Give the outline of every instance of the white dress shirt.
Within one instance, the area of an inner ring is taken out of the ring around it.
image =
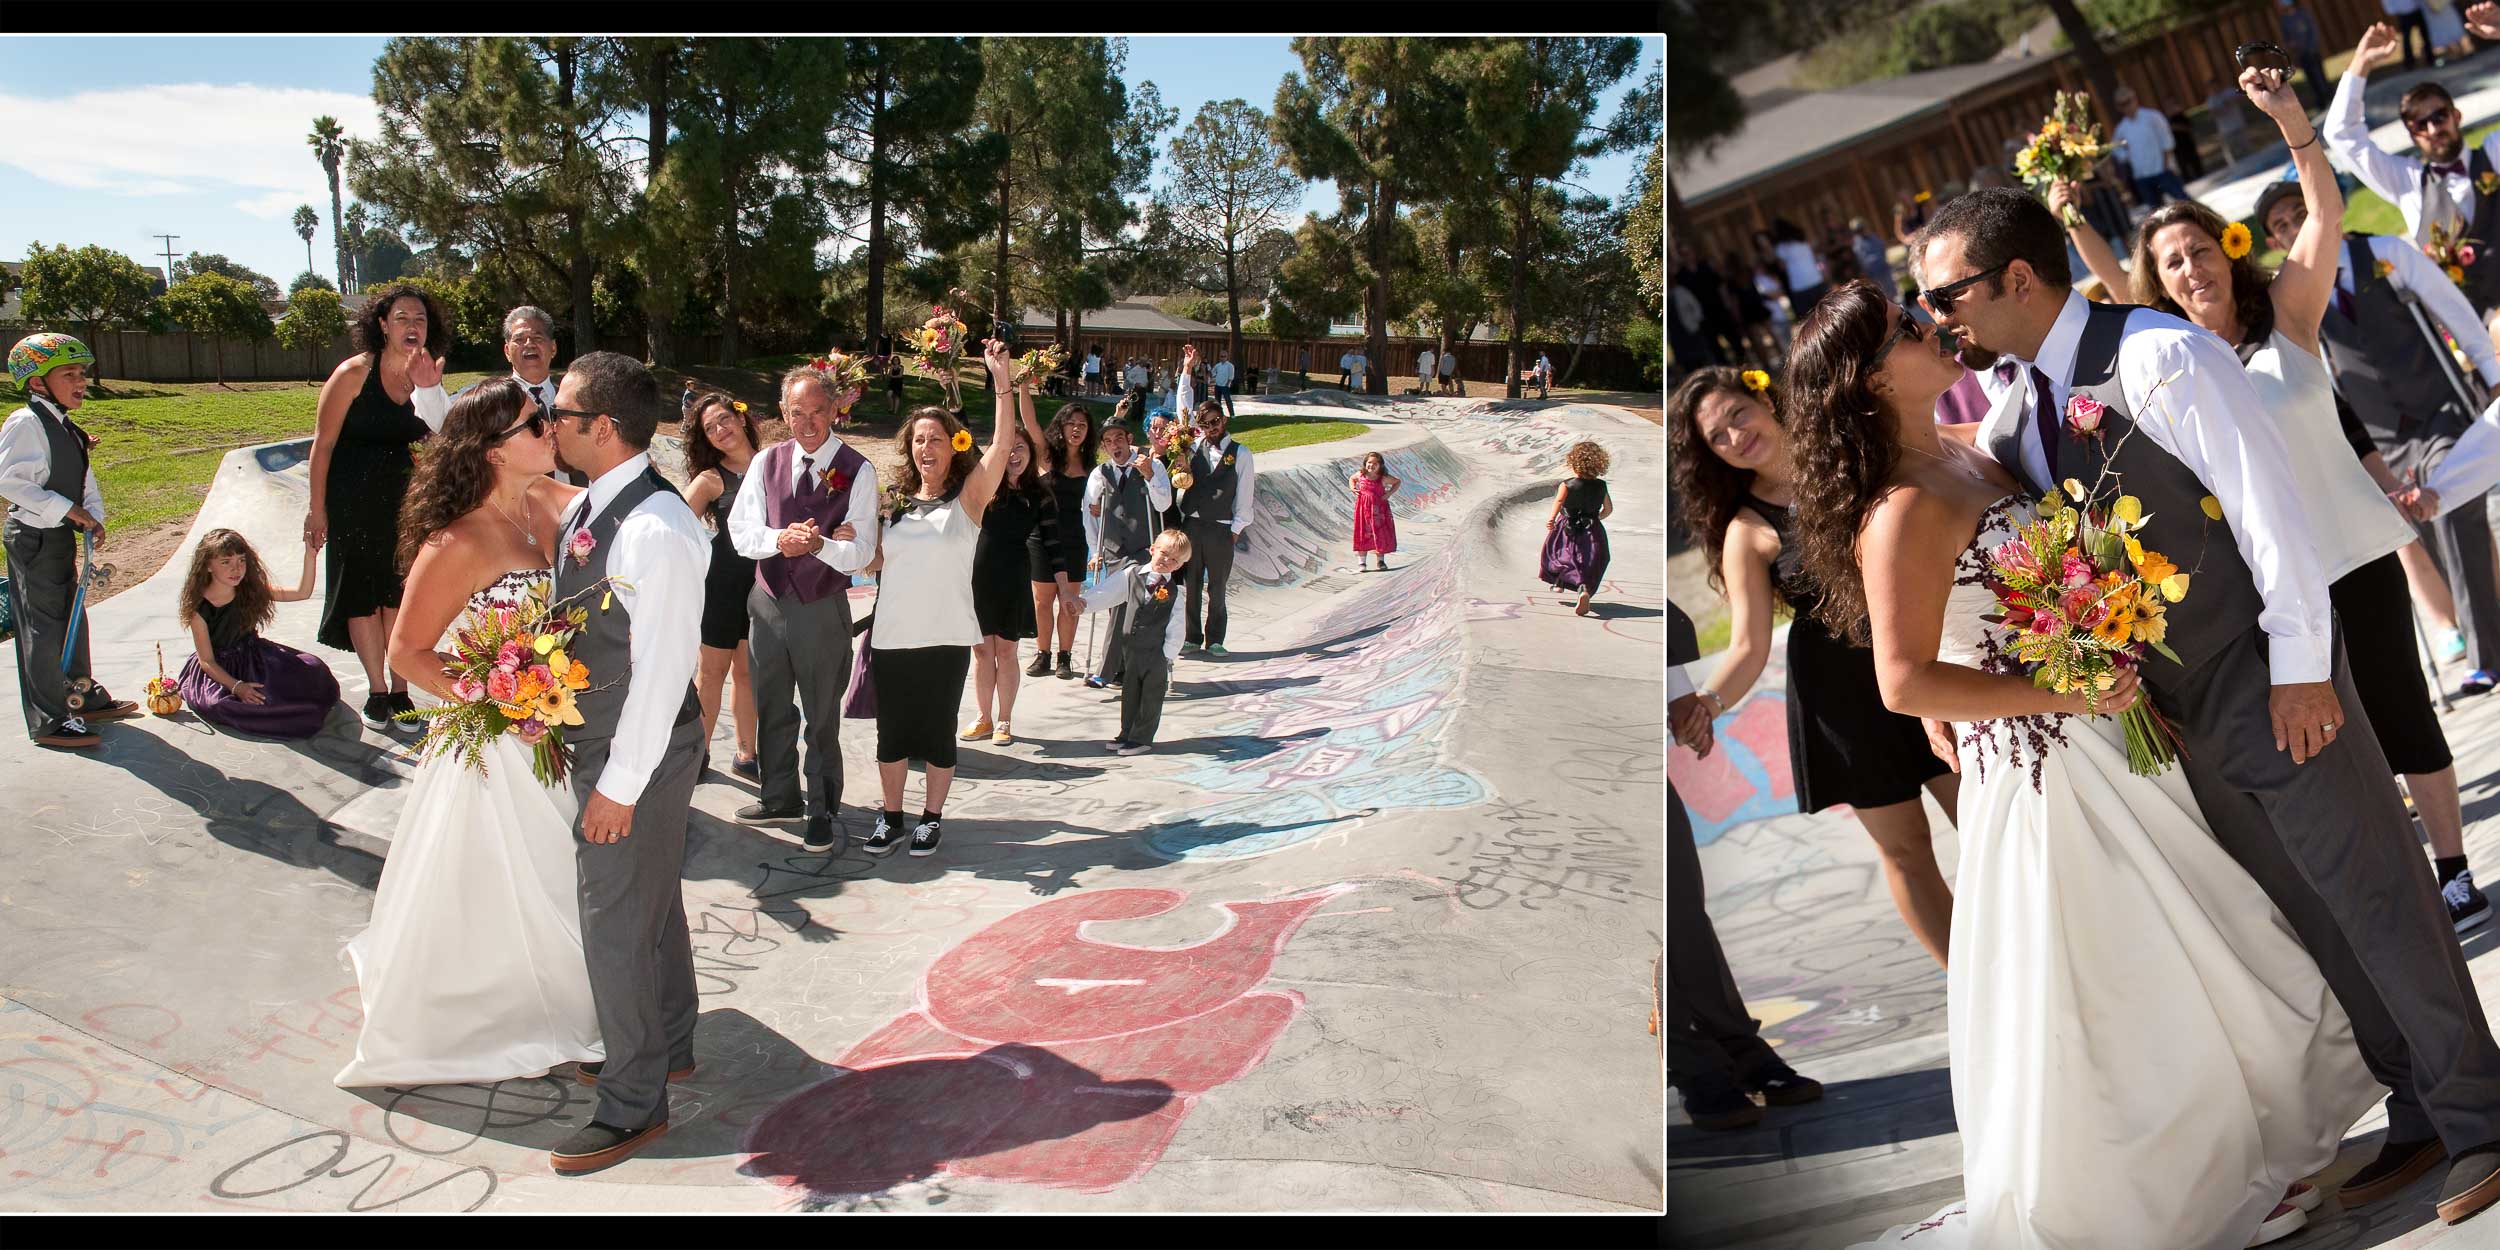
[[[2346,72],[2329,107],[2326,126],[2326,144],[2367,187],[2398,207],[2409,235],[2418,241],[2423,237],[2424,159],[2417,154],[2397,155],[2377,145],[2365,118],[2364,97],[2366,77]],[[2471,178],[2463,172],[2441,175],[2441,184],[2467,226],[2472,227],[2476,198]],[[2485,138],[2482,149],[2500,166],[2500,133]],[[2459,162],[2470,160],[2470,152],[2460,151]]]
[[[1084,527],[1088,550],[1100,554],[1102,521],[1099,508],[1100,502],[1111,489],[1110,475],[1113,471],[1124,470],[1135,471],[1143,461],[1150,507],[1155,512],[1169,511],[1174,501],[1171,483],[1159,459],[1152,456],[1139,456],[1132,447],[1131,457],[1125,465],[1109,460],[1089,474],[1083,498],[1084,510]]]
[[[874,462],[863,462],[851,487],[843,521],[854,529],[854,537],[846,541],[827,537],[815,557],[839,573],[856,574],[874,560],[879,542],[879,477]],[[780,554],[776,543],[781,530],[769,526],[765,476],[751,465],[732,507],[729,523],[732,548],[742,556],[759,560]],[[804,448],[794,446],[785,480],[795,487],[805,487],[807,478],[820,475],[831,463],[838,444],[830,435],[814,452],[812,465]]]
[[[1196,398],[1194,379],[1189,370],[1181,370],[1175,380],[1173,394],[1173,411],[1186,421],[1194,409]]]
[[[1148,576],[1150,571],[1144,565],[1125,565],[1081,591],[1084,612],[1098,612],[1122,606],[1128,602],[1131,585],[1135,579]],[[1176,662],[1184,633],[1185,613],[1176,610],[1171,613],[1167,622],[1163,648],[1168,664]],[[1183,592],[1176,575],[1161,579],[1176,595]]]
[[[704,578],[709,564],[709,541],[694,514],[675,493],[660,491],[645,499],[621,522],[612,540],[607,568],[617,599],[633,617],[629,648],[632,676],[596,791],[627,807],[637,803],[666,750],[672,724],[698,666]],[[567,515],[558,551],[566,550],[570,537],[651,466],[648,454],[636,456],[599,477]]]
[[[2269,666],[2275,685],[2327,681],[2331,675],[2332,631],[2327,582],[2281,433],[2264,412],[2239,357],[2220,338],[2181,319],[2140,307],[2130,314],[2116,364],[2122,391],[2139,431],[2182,462],[2217,499],[2263,603],[2258,623],[2270,639]],[[2067,382],[2087,316],[2088,302],[2072,291],[2034,361],[2051,385],[2050,412],[2062,415],[2071,392]],[[2034,405],[2029,370],[2020,368],[1976,433],[1984,449],[2008,420],[2026,423],[2017,442],[2025,473],[2034,481],[2051,481],[2038,440],[2027,428]],[[2179,376],[2155,393],[2163,377]]]
[[[1439,376],[1446,378],[1454,377],[1457,370],[1457,363],[1454,351],[1442,353],[1439,358],[1438,367]]]
[[[2140,105],[2133,117],[2122,117],[2112,129],[2113,146],[2122,144],[2132,177],[2141,178],[2157,175],[2167,167],[2166,157],[2175,147],[2176,140],[2166,114],[2149,106]]]
[[[1228,360],[1216,362],[1212,367],[1211,375],[1214,386],[1230,389],[1235,375],[1235,366]]]
[[[92,466],[92,450],[81,498],[76,501],[52,491],[45,485],[50,476],[50,436],[33,406],[40,404],[54,421],[67,421],[62,409],[44,396],[29,393],[28,406],[15,410],[0,426],[0,497],[7,500],[9,516],[28,526],[47,529],[61,526],[72,507],[82,506],[98,525],[104,524],[106,515],[99,485]]]
[[[433,386],[417,388],[412,392],[411,401],[418,416],[435,432],[439,432],[448,414],[453,398],[439,382]],[[512,378],[533,394],[542,412],[551,410],[557,390],[557,380],[553,374],[534,385],[514,372]]]
[[[1235,536],[1245,531],[1252,519],[1256,472],[1254,459],[1250,449],[1235,442],[1228,436],[1219,443],[1210,444],[1202,441],[1192,452],[1192,475],[1202,478],[1219,467],[1223,455],[1228,448],[1236,458],[1235,468],[1239,485],[1231,527]]]
[[[1686,671],[1686,665],[1667,665],[1666,688],[1669,702],[1695,692],[1695,686]]]

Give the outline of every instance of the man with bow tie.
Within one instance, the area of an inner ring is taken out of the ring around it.
[[[2464,119],[2448,89],[2433,81],[2416,84],[2399,99],[2398,118],[2416,146],[2416,155],[2397,155],[2380,148],[2370,135],[2364,100],[2369,73],[2399,56],[2401,41],[2392,26],[2381,22],[2366,31],[2335,93],[2325,126],[2328,147],[2369,188],[2398,207],[2410,238],[2436,261],[2463,274],[2458,283],[2498,345],[2500,329],[2493,324],[2500,307],[2500,161],[2500,134],[2466,151],[2463,135]]]
[[[1206,654],[1223,655],[1228,617],[1227,598],[1235,551],[1240,535],[1252,521],[1256,471],[1251,451],[1227,437],[1228,416],[1212,398],[1200,404],[1195,414],[1200,436],[1190,453],[1190,484],[1181,494],[1179,504],[1183,526],[1195,553],[1182,575],[1187,591],[1187,635],[1183,652],[1198,650],[1203,642]]]
[[[530,392],[542,411],[552,408],[560,380],[552,374],[552,364],[557,350],[551,316],[539,307],[525,305],[512,309],[503,320],[503,351],[512,368],[511,376]],[[454,398],[439,383],[413,391],[412,402],[419,417],[433,430],[439,431]],[[554,475],[579,487],[588,485],[560,468]]]

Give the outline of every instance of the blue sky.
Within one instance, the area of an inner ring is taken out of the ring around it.
[[[0,62],[12,70],[0,84],[0,133],[16,137],[0,154],[0,257],[20,258],[29,242],[108,245],[148,264],[162,264],[158,234],[173,233],[175,253],[220,252],[286,283],[305,267],[305,246],[288,223],[296,204],[313,204],[324,223],[313,243],[316,269],[333,277],[326,180],[304,139],[314,115],[332,113],[357,137],[376,134],[369,70],[386,42],[383,37],[44,37],[0,36]],[[1153,80],[1184,123],[1203,102],[1237,97],[1267,111],[1282,75],[1299,67],[1284,36],[1132,36],[1127,64],[1129,81]],[[1634,172],[1629,156],[1592,161],[1578,183],[1593,192],[1619,196]],[[1305,195],[1305,212],[1334,211],[1334,189],[1322,182]],[[23,138],[58,128],[65,138],[38,151]],[[1647,39],[1641,74],[1660,61],[1662,42]],[[1606,103],[1636,88],[1639,72]]]

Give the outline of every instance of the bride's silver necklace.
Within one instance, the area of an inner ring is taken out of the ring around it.
[[[1959,462],[1952,458],[1927,451],[1922,448],[1901,444],[1901,449],[1941,463],[1981,483],[1986,483],[1987,479],[1983,472],[1965,463]]]
[[[510,513],[490,494],[488,502],[498,513],[524,540],[527,546],[535,550],[541,545],[534,532],[513,519]]]

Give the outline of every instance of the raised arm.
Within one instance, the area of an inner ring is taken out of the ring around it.
[[[2365,114],[2365,96],[2368,73],[2401,55],[2401,40],[2391,25],[2382,21],[2366,30],[2338,86],[2327,114],[2326,143],[2370,190],[2395,203],[2414,178],[2417,163],[2386,152],[2371,137]]]
[[[1031,380],[1014,378],[1015,364],[1002,340],[984,340],[983,362],[994,395],[993,438],[962,487],[961,502],[965,513],[978,525],[1004,474],[1011,454],[1007,433],[1016,421],[1016,393]]]
[[[2075,223],[2067,227],[2068,238],[2084,260],[2093,277],[2108,291],[2112,299],[2123,299],[2129,289],[2129,275],[2124,263],[2111,249],[2106,240],[2080,213],[2081,187],[2076,183],[2060,182],[2052,185],[2048,205],[2065,221],[2065,210],[2071,208],[2076,211]]]
[[[2238,84],[2259,109],[2274,120],[2292,154],[2307,216],[2269,290],[2279,330],[2307,352],[2320,353],[2319,326],[2335,291],[2345,203],[2316,128],[2289,87],[2273,72],[2252,68],[2242,72]]]

